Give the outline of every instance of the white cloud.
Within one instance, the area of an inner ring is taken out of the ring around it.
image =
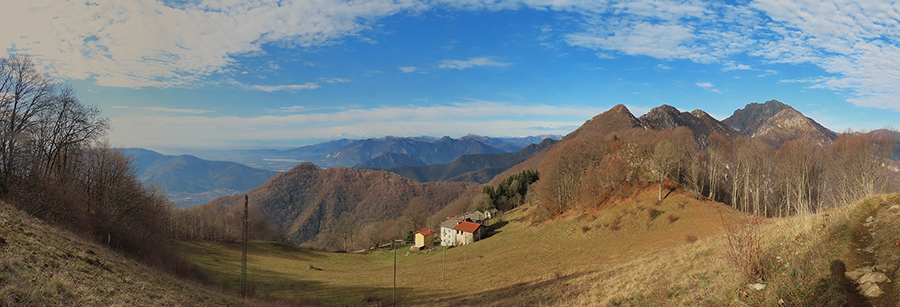
[[[414,72],[419,68],[412,66],[409,66],[405,67],[398,67],[399,69],[405,73],[410,73]]]
[[[368,29],[376,19],[405,10],[415,10],[423,5],[414,1],[377,0],[364,2],[348,2],[337,0],[311,1],[194,1],[172,7],[158,0],[107,0],[89,1],[34,0],[5,2],[0,14],[0,28],[16,30],[0,32],[0,50],[11,50],[30,55],[48,67],[55,76],[74,79],[95,78],[98,85],[124,87],[191,87],[203,82],[204,77],[220,72],[235,61],[234,56],[260,54],[264,45],[272,43],[301,47],[327,45],[342,37],[351,36]]]
[[[669,70],[673,68],[663,64],[659,64],[658,63],[657,68],[665,70]]]
[[[706,90],[721,94],[722,92],[719,90],[714,88],[713,84],[708,82],[700,82],[696,83],[697,86]]]
[[[444,60],[439,62],[438,65],[439,68],[448,69],[457,69],[461,70],[470,68],[478,66],[494,66],[503,67],[508,66],[513,64],[511,63],[507,63],[499,62],[489,57],[479,57],[475,58],[471,58],[467,60]]]
[[[362,33],[375,28],[379,18],[405,12],[420,12],[434,7],[468,11],[534,9],[570,13],[573,27],[542,27],[540,31],[553,34],[572,46],[594,49],[598,57],[604,59],[624,54],[722,64],[723,70],[750,69],[750,64],[733,64],[735,54],[760,59],[764,62],[816,65],[834,76],[812,86],[847,93],[850,102],[860,105],[900,110],[900,74],[900,5],[892,1],[798,0],[757,0],[737,5],[690,0],[584,1],[512,0],[422,1],[417,0],[319,1],[269,1],[199,0],[171,6],[160,0],[101,0],[91,1],[34,0],[30,1],[7,1],[0,13],[0,28],[14,30],[0,31],[0,50],[30,55],[55,76],[72,79],[94,79],[98,85],[125,87],[192,87],[207,83],[211,75],[230,72],[238,57],[262,55],[266,45],[306,48],[340,43],[341,38],[353,37],[367,42]],[[449,60],[436,64],[443,68],[465,69],[477,66],[508,66],[489,58],[474,58],[467,60]]]
[[[282,85],[246,85],[245,88],[254,90],[258,90],[267,92],[282,91],[292,91],[299,90],[316,89],[320,87],[318,84],[308,82],[304,84]]]
[[[209,113],[214,112],[210,110],[198,109],[180,109],[160,107],[143,107],[140,109],[156,112],[182,113],[193,114],[198,114]]]

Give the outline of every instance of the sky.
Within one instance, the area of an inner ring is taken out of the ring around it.
[[[620,103],[637,116],[665,103],[686,112],[699,108],[722,120],[749,103],[778,99],[835,131],[877,129],[897,125],[900,118],[900,4],[886,1],[822,1],[800,0],[717,1],[638,0],[634,1],[507,0],[370,0],[316,0],[294,1],[256,0],[35,0],[6,3],[0,14],[0,47],[6,55],[28,55],[49,75],[75,88],[81,102],[98,107],[112,124],[108,139],[113,146],[164,149],[290,148],[342,137],[358,138],[387,136],[461,136],[471,133],[490,136],[520,136],[569,133],[594,116]]]

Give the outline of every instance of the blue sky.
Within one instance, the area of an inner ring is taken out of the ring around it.
[[[249,1],[227,0],[171,1],[141,0],[77,1],[41,0],[10,3],[0,14],[0,31],[0,49],[33,57],[49,74],[74,86],[82,102],[98,106],[113,124],[109,139],[114,146],[158,149],[189,148],[286,148],[343,136],[360,137],[479,134],[493,136],[566,134],[591,117],[621,103],[638,115],[664,103],[688,111],[699,108],[721,119],[748,103],[779,99],[835,131],[897,126],[900,104],[900,5],[889,2],[770,0],[725,2],[648,0],[628,1],[505,0],[427,1],[408,0],[340,1]]]

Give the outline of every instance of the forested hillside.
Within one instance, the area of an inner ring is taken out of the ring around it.
[[[680,187],[694,191],[698,197],[704,197],[728,204],[742,211],[767,216],[781,216],[818,211],[838,205],[851,203],[868,195],[898,190],[897,168],[891,160],[896,149],[896,133],[836,134],[780,102],[772,101],[764,105],[752,104],[745,110],[739,110],[727,121],[738,125],[725,130],[719,121],[698,120],[702,112],[678,113],[668,106],[658,107],[637,120],[621,105],[593,118],[553,147],[540,162],[541,179],[537,185],[541,208],[533,213],[534,218],[543,219],[570,210],[582,208],[600,208],[611,201],[627,198],[633,191],[649,184],[657,185],[660,198],[671,189]],[[539,161],[525,161],[526,165],[534,165]]]
[[[262,185],[248,192],[250,202],[259,207],[260,212],[276,225],[284,229],[288,238],[296,243],[308,242],[314,247],[348,250],[386,242],[393,238],[405,237],[407,232],[418,230],[425,226],[429,217],[464,193],[470,185],[465,183],[419,183],[390,172],[336,167],[322,169],[308,162],[299,165],[287,172],[278,174]],[[224,211],[243,204],[243,197],[239,195],[222,197],[202,206],[221,206]]]

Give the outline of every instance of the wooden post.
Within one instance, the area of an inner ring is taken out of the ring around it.
[[[394,242],[394,254],[393,275],[393,282],[392,299],[392,303],[396,305],[396,255],[397,251],[396,246],[396,239]]]
[[[246,301],[247,297],[246,277],[247,277],[246,271],[247,265],[247,252],[248,236],[249,232],[248,225],[249,218],[248,213],[248,197],[245,193],[245,202],[244,206],[242,223],[243,227],[242,232],[242,258],[241,281],[241,290],[242,296]]]
[[[442,267],[442,279],[443,281],[446,277],[446,245],[443,246],[442,259],[443,264]]]

